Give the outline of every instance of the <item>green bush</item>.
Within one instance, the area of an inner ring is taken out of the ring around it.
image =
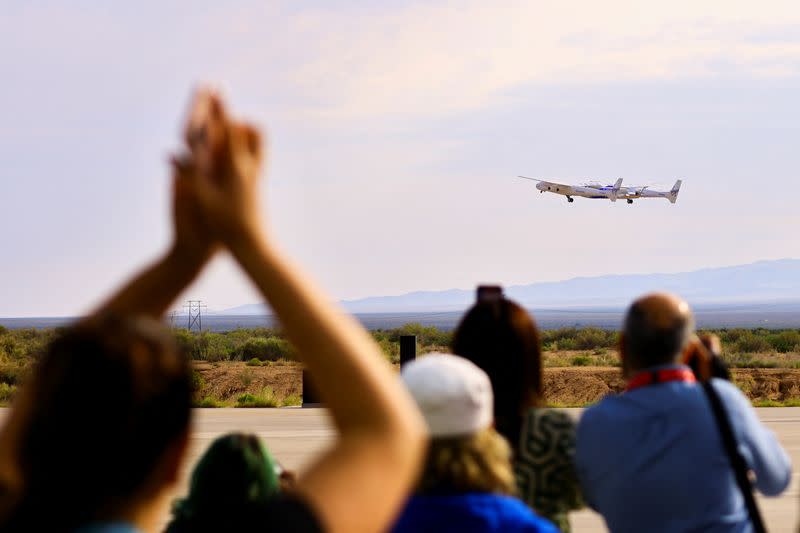
[[[20,363],[16,362],[10,363],[0,363],[0,383],[6,383],[12,385],[17,385],[21,382],[27,372],[27,367]]]
[[[201,373],[193,369],[191,372],[191,380],[192,390],[194,393],[198,393],[204,389],[206,385],[205,381]]]
[[[429,346],[444,347],[449,347],[452,342],[452,332],[441,330],[434,326],[425,326],[419,323],[410,323],[394,329],[384,331],[388,340],[399,343],[400,337],[410,335],[416,336],[419,347],[422,348]]]
[[[779,353],[783,353],[800,352],[800,331],[794,330],[786,330],[771,334],[767,338],[767,339],[772,348]]]
[[[592,362],[591,358],[585,355],[580,355],[572,358],[571,363],[572,366],[590,366]]]
[[[248,387],[252,382],[254,377],[254,373],[251,368],[247,368],[239,373],[239,379],[241,383],[244,387]]]
[[[257,358],[253,358],[249,360],[246,363],[247,366],[255,367],[259,367],[263,365],[263,364],[261,360]]]
[[[5,403],[10,402],[15,394],[17,389],[16,385],[12,385],[7,383],[0,383],[0,403]]]
[[[237,399],[237,407],[256,408],[271,408],[280,406],[281,402],[276,397],[272,389],[268,387],[262,390],[260,394],[253,394],[247,393],[240,395]]]
[[[292,360],[294,358],[292,349],[288,341],[275,337],[257,337],[246,340],[238,349],[237,354],[239,360],[249,360],[255,358],[264,361],[276,361],[282,359]]]
[[[617,333],[612,331],[608,331],[597,328],[585,328],[578,331],[575,340],[577,349],[585,350],[599,348],[609,348],[615,346],[617,342]]]
[[[207,396],[202,398],[199,402],[194,403],[193,407],[204,408],[213,408],[224,407],[224,403],[219,400],[211,396]]]
[[[772,351],[772,347],[765,337],[758,336],[752,332],[744,332],[734,344],[731,350],[737,353],[762,353]]]

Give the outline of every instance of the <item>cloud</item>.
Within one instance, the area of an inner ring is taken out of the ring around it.
[[[697,2],[643,3],[617,0],[610,2],[501,2],[421,3],[363,13],[356,10],[311,9],[290,16],[281,33],[302,49],[287,52],[295,58],[281,75],[296,95],[301,95],[305,114],[314,119],[368,118],[376,116],[445,114],[473,110],[503,98],[509,90],[532,83],[557,84],[705,78],[733,73],[740,77],[780,77],[797,75],[800,56],[800,35],[787,30],[793,21],[800,21],[800,8],[793,2],[773,2],[768,9],[746,2]],[[764,38],[773,31],[782,37],[776,41]]]

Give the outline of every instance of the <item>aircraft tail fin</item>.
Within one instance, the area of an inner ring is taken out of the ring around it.
[[[616,202],[618,193],[619,193],[623,180],[622,178],[619,178],[615,183],[611,191],[610,198],[611,202]]]
[[[677,200],[678,194],[681,187],[682,181],[680,178],[675,183],[668,195],[668,200],[669,198],[670,203],[675,204]]]

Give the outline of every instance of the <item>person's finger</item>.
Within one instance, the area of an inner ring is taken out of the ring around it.
[[[247,181],[253,182],[258,176],[262,153],[261,135],[258,129],[254,126],[244,123],[231,123],[229,126],[228,148],[231,159],[230,163],[237,173]]]
[[[260,161],[262,157],[263,148],[262,141],[262,136],[259,130],[251,124],[244,123],[239,126],[239,132],[244,145],[251,156]]]
[[[235,156],[232,151],[231,136],[231,121],[229,121],[224,105],[221,99],[218,95],[213,95],[210,100],[209,125],[208,129],[209,151],[211,159],[209,172],[215,177],[215,181],[224,183],[223,175],[232,167]]]

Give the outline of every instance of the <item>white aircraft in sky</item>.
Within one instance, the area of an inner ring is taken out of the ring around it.
[[[598,183],[588,183],[581,185],[570,185],[522,176],[517,177],[537,182],[536,187],[541,193],[548,192],[565,196],[568,202],[572,203],[575,196],[593,199],[607,199],[614,203],[618,199],[625,199],[628,204],[632,204],[634,199],[645,198],[667,198],[672,204],[676,203],[682,180],[678,179],[670,191],[659,191],[650,189],[649,186],[622,187],[622,178],[618,179],[613,185],[605,185]]]

